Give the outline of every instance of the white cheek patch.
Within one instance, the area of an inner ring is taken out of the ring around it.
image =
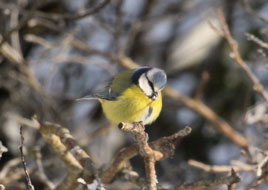
[[[153,91],[150,85],[149,84],[149,83],[145,75],[146,74],[142,74],[139,79],[138,82],[139,86],[145,94],[145,95],[149,97],[152,96],[153,92]]]

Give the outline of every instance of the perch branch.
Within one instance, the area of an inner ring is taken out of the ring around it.
[[[123,169],[123,168],[126,164],[126,162],[135,156],[139,153],[139,145],[135,144],[121,150],[116,156],[114,160],[110,166],[103,172],[101,178],[103,183],[110,183],[114,177],[119,171]],[[163,137],[155,141],[149,143],[149,146],[154,150],[161,152],[163,157],[159,157],[156,161],[163,160],[167,158],[172,157],[174,153],[175,147],[176,142],[183,137],[189,135],[191,131],[191,127],[187,127],[183,129],[172,135],[167,137]]]
[[[148,190],[156,190],[157,188],[157,184],[158,182],[155,169],[155,164],[156,160],[160,159],[164,155],[162,153],[158,151],[154,151],[149,145],[147,141],[148,141],[148,135],[145,131],[143,124],[139,123],[135,123],[131,124],[127,123],[119,123],[119,128],[124,131],[128,131],[134,134],[139,148],[139,154],[143,157],[145,166],[146,178],[146,185]]]

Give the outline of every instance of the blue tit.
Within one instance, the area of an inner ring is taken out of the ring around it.
[[[127,70],[118,74],[111,82],[109,86],[99,93],[95,94],[101,103],[104,112],[107,118],[113,123],[118,124],[121,122],[126,122],[130,123],[137,122],[142,122],[144,125],[149,124],[156,120],[160,113],[162,108],[162,97],[161,92],[165,86],[167,82],[167,78],[165,73],[162,69],[146,67],[136,68],[138,69]]]

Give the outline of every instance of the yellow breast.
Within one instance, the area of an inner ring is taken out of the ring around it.
[[[106,100],[102,99],[100,101],[102,105],[103,110],[107,118],[113,123],[118,124],[121,122],[127,122],[129,123],[142,121],[144,125],[145,124],[149,124],[153,122],[159,115],[162,108],[162,97],[160,92],[158,98],[154,101],[147,97],[141,90],[138,86],[133,85],[123,92],[123,94],[113,101]]]

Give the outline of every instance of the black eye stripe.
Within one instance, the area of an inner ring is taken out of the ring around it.
[[[149,79],[146,73],[145,76],[150,86],[152,91],[154,92],[154,85],[153,84]]]

